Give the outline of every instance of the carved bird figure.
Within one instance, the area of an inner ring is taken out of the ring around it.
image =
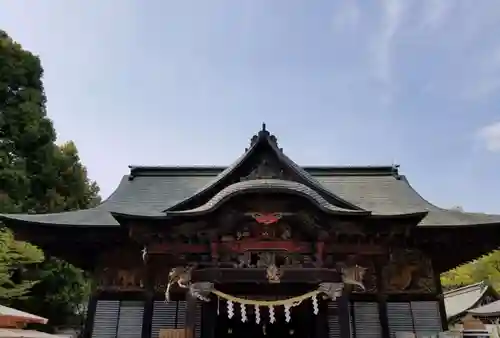
[[[344,264],[339,264],[340,270],[342,274],[342,279],[344,283],[357,286],[364,291],[367,291],[363,283],[363,279],[367,269],[358,265],[347,266]]]

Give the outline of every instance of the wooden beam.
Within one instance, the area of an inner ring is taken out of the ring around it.
[[[206,268],[192,271],[192,281],[208,281],[216,283],[252,283],[269,284],[266,274],[266,269],[262,268]],[[333,269],[311,268],[284,268],[280,270],[282,274],[281,279],[281,283],[302,283],[313,284],[321,282],[341,282],[341,276],[339,272]]]
[[[240,253],[248,251],[261,251],[265,250],[274,251],[283,251],[307,254],[318,254],[311,242],[277,241],[245,240],[240,241],[224,242],[215,242],[207,244],[159,243],[153,243],[148,246],[148,254],[182,254],[186,253],[197,254],[210,254],[214,255],[217,252],[231,252]],[[352,244],[320,243],[321,253],[346,253],[344,254],[354,253],[362,255],[379,255],[388,252],[383,246],[372,244]]]

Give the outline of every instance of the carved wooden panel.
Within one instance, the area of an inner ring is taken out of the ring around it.
[[[432,293],[436,292],[436,283],[433,272],[430,258],[418,250],[406,249],[393,250],[389,257],[388,262],[384,268],[382,274],[384,289],[387,293]]]
[[[112,289],[127,291],[133,291],[142,289],[145,285],[145,266],[142,260],[142,256],[141,251],[137,248],[128,248],[124,247],[123,249],[119,248],[111,251],[107,251],[103,253],[95,270],[95,277],[98,289]]]
[[[363,284],[365,287],[364,291],[357,288],[352,291],[358,293],[377,293],[377,278],[374,261],[373,257],[369,256],[359,256],[357,260],[357,264],[365,269],[365,273],[363,277]]]
[[[131,291],[138,290],[143,288],[145,284],[144,272],[142,268],[131,268],[127,269],[112,267],[103,267],[105,268],[98,269],[96,273],[96,280],[98,289],[115,289],[123,291]]]

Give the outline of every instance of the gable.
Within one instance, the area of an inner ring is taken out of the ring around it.
[[[277,143],[277,139],[266,130],[264,125],[262,130],[252,138],[250,146],[241,157],[230,166],[224,170],[210,183],[192,195],[175,205],[165,209],[166,212],[175,212],[197,208],[208,203],[220,193],[231,186],[248,187],[252,184],[240,184],[245,181],[252,182],[260,180],[268,180],[267,189],[287,189],[288,182],[295,182],[298,189],[307,194],[312,192],[334,206],[347,210],[362,211],[363,209],[336,195],[324,187],[306,171],[287,157]],[[267,187],[261,187],[264,191]]]

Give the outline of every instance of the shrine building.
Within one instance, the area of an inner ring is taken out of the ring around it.
[[[136,338],[185,337],[189,338],[274,337],[334,338],[391,337],[397,332],[413,332],[420,335],[438,332],[447,329],[447,316],[439,277],[441,273],[496,249],[500,243],[500,216],[444,209],[430,203],[415,190],[397,166],[363,166],[329,167],[301,166],[285,155],[277,140],[263,125],[237,160],[228,167],[162,167],[132,166],[110,197],[95,208],[51,214],[2,214],[1,220],[15,232],[16,237],[36,244],[48,254],[61,258],[93,274],[95,282],[84,333],[85,338]],[[429,169],[429,175],[441,175],[434,169]]]

